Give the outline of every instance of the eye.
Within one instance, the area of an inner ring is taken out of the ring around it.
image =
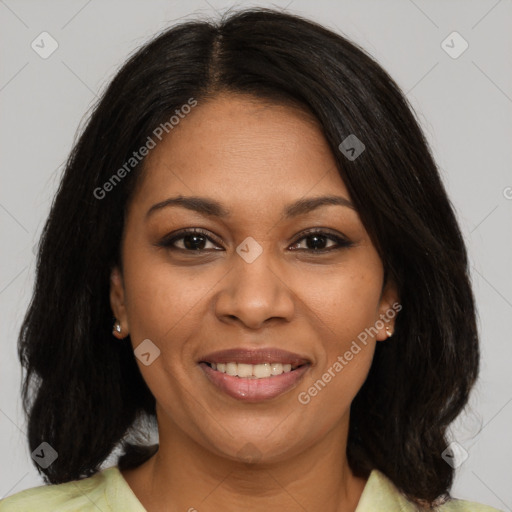
[[[313,230],[301,234],[304,235],[295,242],[294,242],[292,250],[304,250],[315,253],[324,253],[349,247],[353,245],[352,242],[338,235],[332,234],[332,233],[320,230]],[[306,248],[300,248],[301,241],[306,241]],[[334,242],[334,245],[325,247],[328,241]]]
[[[199,252],[215,250],[224,250],[218,247],[219,244],[205,231],[199,228],[192,229],[184,229],[165,238],[156,245],[172,250],[188,252]],[[326,253],[334,250],[338,250],[352,246],[352,242],[341,236],[325,231],[316,229],[301,233],[302,236],[290,246],[293,251],[299,250],[314,253]],[[300,247],[302,241],[306,241],[306,247]],[[206,247],[209,242],[215,247],[211,248]],[[326,246],[329,242],[333,242],[332,246]]]
[[[208,242],[215,243],[210,236],[207,235],[206,232],[198,228],[183,230],[176,233],[171,237],[168,237],[161,241],[158,245],[173,250],[178,250],[190,252],[198,252],[211,249],[205,248],[205,246]],[[182,245],[180,246],[176,243],[178,242]],[[218,248],[213,250],[219,250]]]

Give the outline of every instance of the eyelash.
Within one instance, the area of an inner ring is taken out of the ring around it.
[[[310,237],[317,236],[329,239],[337,243],[337,246],[321,249],[292,249],[296,251],[305,251],[314,254],[325,254],[332,251],[348,248],[354,245],[352,242],[340,236],[324,231],[316,229],[312,229],[300,233],[300,238],[298,238],[290,245],[295,245],[299,242]],[[166,237],[156,245],[163,247],[169,250],[191,253],[201,253],[207,251],[211,251],[211,249],[202,249],[190,250],[172,246],[175,242],[184,238],[189,235],[202,235],[209,241],[218,245],[216,241],[209,236],[207,232],[199,228],[181,230],[170,237]]]

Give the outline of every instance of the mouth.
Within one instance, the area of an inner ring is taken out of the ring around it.
[[[246,350],[240,349],[233,349],[208,355],[198,361],[199,366],[209,381],[219,391],[235,399],[250,402],[258,402],[272,399],[285,393],[296,387],[311,366],[310,360],[297,354],[275,349]]]

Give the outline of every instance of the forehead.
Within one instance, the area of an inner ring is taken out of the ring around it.
[[[294,107],[274,104],[244,95],[224,94],[199,104],[175,126],[147,156],[144,165],[144,175],[136,197],[145,202],[162,200],[167,195],[178,193],[185,195],[209,195],[234,204],[257,200],[261,202],[283,202],[288,198],[321,193],[340,193],[348,197],[347,191],[338,173],[335,159],[319,124],[310,114]]]

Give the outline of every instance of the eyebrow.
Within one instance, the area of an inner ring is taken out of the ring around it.
[[[222,204],[215,200],[196,196],[191,196],[185,197],[180,195],[176,197],[172,197],[153,205],[146,214],[146,219],[150,217],[155,212],[167,207],[182,207],[199,213],[206,216],[213,216],[221,218],[225,218],[231,216],[231,211],[222,206]],[[284,217],[288,219],[308,213],[323,206],[332,205],[337,205],[350,208],[355,210],[354,205],[347,199],[341,196],[321,196],[315,197],[300,199],[293,203],[286,205],[284,209]]]

